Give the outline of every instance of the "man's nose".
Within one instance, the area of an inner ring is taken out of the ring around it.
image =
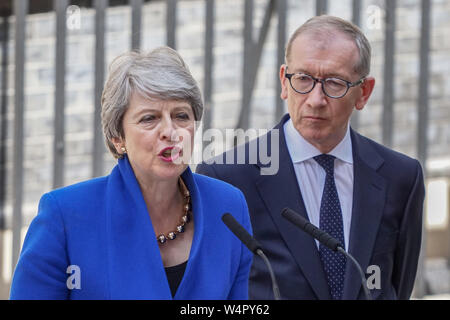
[[[323,90],[323,85],[321,82],[317,82],[313,89],[308,95],[307,103],[308,103],[313,107],[319,107],[324,106],[327,102],[326,96]]]

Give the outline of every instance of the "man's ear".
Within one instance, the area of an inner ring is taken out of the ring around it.
[[[281,99],[286,100],[288,97],[288,88],[287,86],[289,81],[285,76],[286,71],[287,67],[285,64],[282,64],[280,68],[279,76],[281,85],[281,93],[280,95]]]
[[[375,78],[371,77],[367,77],[364,81],[360,86],[362,93],[361,97],[356,101],[355,108],[358,110],[362,110],[366,104],[372,93],[375,85]]]

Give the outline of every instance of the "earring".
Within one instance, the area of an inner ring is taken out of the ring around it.
[[[123,153],[127,153],[127,151],[125,147],[123,146],[122,145],[121,150]]]

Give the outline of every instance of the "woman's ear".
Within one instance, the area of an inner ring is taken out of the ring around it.
[[[112,142],[115,147],[116,151],[118,154],[122,154],[126,152],[125,142],[124,139],[115,137],[111,139]]]

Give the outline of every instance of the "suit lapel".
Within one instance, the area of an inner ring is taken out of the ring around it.
[[[297,263],[319,299],[331,299],[328,286],[319,255],[316,244],[313,238],[300,230],[282,217],[280,212],[287,206],[300,214],[307,219],[308,218],[292,162],[288,152],[285,140],[283,125],[289,118],[288,114],[282,120],[273,130],[279,130],[279,163],[280,165],[278,173],[274,175],[263,175],[256,181],[256,187],[282,237]],[[272,157],[276,156],[272,146]]]
[[[354,178],[352,215],[349,244],[349,251],[361,265],[364,273],[367,269],[381,219],[385,202],[386,192],[386,180],[377,173],[377,169],[381,166],[384,161],[372,147],[367,140],[351,130],[354,164]],[[343,299],[357,299],[359,293],[361,289],[361,281],[359,273],[349,260],[347,261]]]

